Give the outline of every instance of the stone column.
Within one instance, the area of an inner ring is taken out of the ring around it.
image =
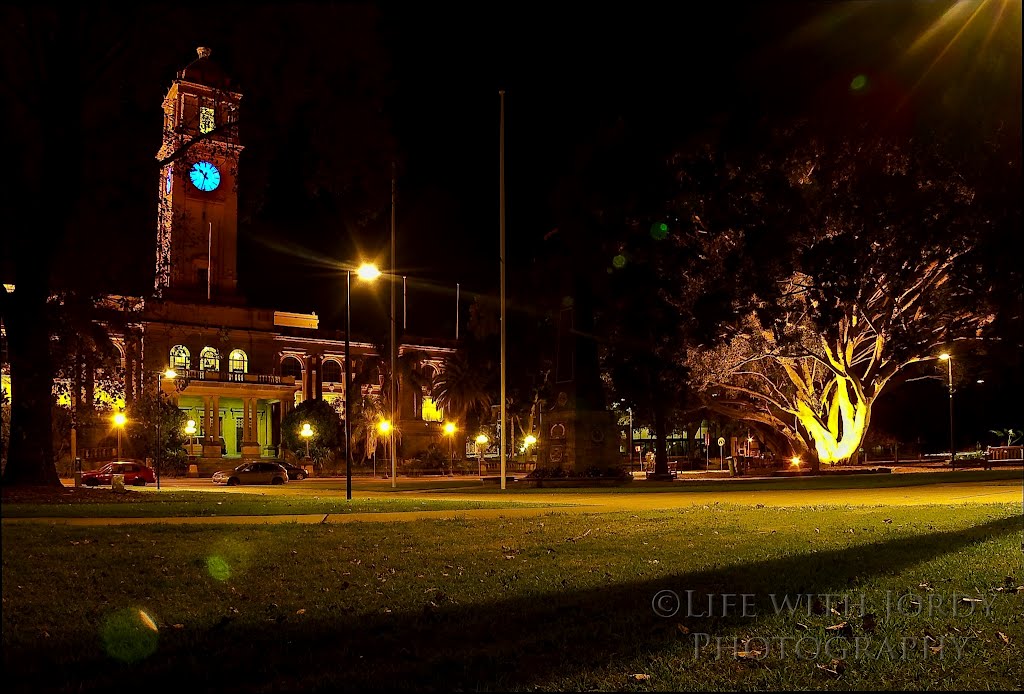
[[[257,424],[258,420],[257,403],[257,398],[244,397],[243,401],[245,416],[243,427],[243,440],[241,444],[241,449],[243,457],[261,457],[261,452],[258,440],[258,431]]]

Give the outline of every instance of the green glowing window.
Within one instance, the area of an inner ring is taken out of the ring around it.
[[[229,354],[229,371],[233,373],[247,373],[247,356],[244,351],[236,349]]]
[[[200,107],[200,133],[207,133],[213,130],[215,126],[214,109],[210,107]]]
[[[205,371],[219,371],[220,367],[220,356],[216,349],[211,347],[204,347],[200,354],[200,368]]]
[[[423,397],[421,404],[421,417],[423,421],[434,422],[439,422],[443,421],[443,411],[437,408],[431,397]]]
[[[188,349],[182,345],[176,345],[170,349],[169,362],[171,368],[177,370],[186,370],[190,368],[190,354]]]

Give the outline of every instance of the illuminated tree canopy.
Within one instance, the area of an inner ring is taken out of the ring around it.
[[[678,282],[673,298],[681,311],[693,305],[693,296],[707,291],[724,276],[734,278],[733,318],[717,338],[682,357],[690,368],[694,386],[713,410],[783,431],[797,453],[810,453],[813,464],[855,459],[871,420],[871,406],[883,388],[911,363],[933,358],[959,341],[989,337],[1000,279],[985,271],[989,242],[1020,222],[1011,200],[1020,183],[1019,161],[992,145],[980,156],[952,161],[938,142],[803,138],[781,133],[782,145],[741,160],[711,149],[678,161],[680,193],[672,203],[682,231],[672,240],[675,251],[699,259],[707,278]],[[670,261],[661,270],[672,273]]]

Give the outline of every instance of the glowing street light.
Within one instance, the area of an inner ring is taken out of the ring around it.
[[[475,442],[477,446],[478,458],[478,475],[482,477],[482,472],[483,454],[489,442],[489,438],[485,434],[481,433],[476,437]]]
[[[352,500],[351,459],[351,406],[350,395],[352,378],[351,373],[350,343],[351,323],[351,269],[346,269],[346,319],[344,359],[345,365],[345,380],[344,395],[345,413],[344,424],[346,467],[346,500]],[[378,278],[382,273],[375,265],[363,263],[356,271],[357,277],[365,281],[372,281]]]
[[[171,368],[169,368],[164,372],[164,376],[169,379],[174,379],[178,376],[175,370]]]
[[[454,435],[456,431],[456,425],[452,422],[446,422],[443,427],[444,434],[449,438],[449,474],[453,475],[453,462],[454,458],[453,449],[453,445]]]
[[[121,460],[121,446],[122,430],[126,423],[127,419],[123,412],[116,412],[112,419],[114,424],[117,428],[118,439],[117,446],[117,459]]]
[[[196,432],[196,424],[195,420],[189,419],[186,424],[185,430],[184,431],[187,436],[194,436]]]
[[[309,445],[309,441],[313,434],[314,433],[309,423],[303,423],[300,434],[306,441],[306,459],[308,460],[310,456]]]
[[[798,468],[801,462],[801,458],[799,456],[795,456],[791,458],[791,465]]]
[[[948,353],[943,353],[939,355],[939,359],[947,362],[948,368],[949,416],[950,448],[950,465],[955,470],[955,455],[953,407],[953,393],[952,368],[952,356]]]

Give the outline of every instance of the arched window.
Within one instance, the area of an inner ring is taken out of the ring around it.
[[[190,351],[184,346],[179,344],[172,347],[169,354],[169,367],[175,370],[188,370],[190,367]]]
[[[281,363],[281,374],[284,376],[292,376],[300,380],[302,376],[302,364],[296,357],[290,356],[285,356]]]
[[[204,371],[220,371],[220,356],[217,350],[211,347],[204,347],[200,354],[200,369]]]
[[[331,383],[339,383],[343,381],[342,370],[341,364],[333,359],[323,361],[322,370],[323,381]]]
[[[244,351],[237,349],[231,352],[229,356],[229,372],[234,373],[247,373],[247,356]]]

